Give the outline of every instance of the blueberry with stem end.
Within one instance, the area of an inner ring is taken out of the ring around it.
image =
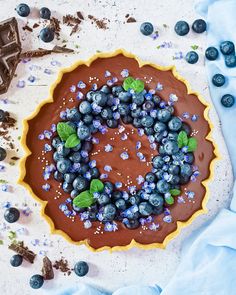
[[[44,280],[43,276],[42,276],[38,274],[35,275],[33,275],[30,279],[30,283],[29,281],[31,288],[36,289],[37,289],[41,288],[44,282]]]
[[[189,26],[187,22],[182,20],[180,21],[178,21],[175,25],[174,29],[177,35],[182,36],[186,35],[187,33],[188,35],[189,30]]]
[[[232,68],[236,66],[236,56],[233,54],[229,54],[231,55],[226,55],[225,58],[225,65],[230,68]]]
[[[202,33],[206,31],[207,27],[207,26],[206,22],[202,19],[198,19],[194,21],[192,25],[192,28],[194,32],[198,33]]]
[[[17,254],[15,255],[13,255],[10,260],[10,264],[14,267],[17,267],[21,265],[23,261],[23,257],[21,255]]]
[[[141,24],[140,29],[141,33],[146,36],[151,35],[153,33],[154,29],[153,25],[149,22],[145,22]]]
[[[46,43],[53,41],[55,33],[54,35],[54,33],[53,29],[49,27],[45,27],[47,28],[44,28],[41,30],[39,35],[41,40]]]
[[[218,50],[214,47],[210,46],[212,47],[208,47],[205,52],[205,56],[207,59],[211,61],[216,60],[219,54]]]
[[[89,267],[87,263],[84,261],[80,261],[76,263],[74,267],[74,271],[77,276],[81,277],[85,276],[88,272],[89,271]]]
[[[17,221],[18,221],[19,217],[20,217],[20,213],[18,209],[13,207],[11,207],[7,209],[6,210],[4,214],[4,219],[9,223],[13,223]]]
[[[0,122],[4,122],[6,119],[6,112],[1,109],[0,110]]]
[[[49,20],[51,16],[51,11],[46,7],[42,7],[39,12],[40,12],[40,16],[41,18]]]
[[[195,51],[191,51],[187,53],[185,58],[186,60],[189,64],[193,64],[197,63],[198,59],[199,59],[198,55]]]
[[[225,83],[225,79],[224,75],[220,74],[216,74],[212,77],[212,81],[213,85],[217,86],[215,87],[220,87],[224,85]]]
[[[140,225],[139,221],[136,219],[126,219],[124,223],[125,227],[129,229],[129,230],[133,230],[138,228]]]
[[[225,107],[229,108],[233,106],[235,102],[235,100],[234,96],[233,96],[230,94],[226,94],[222,96],[221,100],[221,104]]]
[[[30,7],[26,4],[22,3],[20,4],[15,8],[17,9],[15,9],[19,16],[23,17],[27,17],[30,13]]]
[[[222,54],[227,55],[234,54],[235,50],[234,43],[230,41],[223,41],[220,45],[220,49],[222,53]]]
[[[0,147],[0,161],[2,161],[6,158],[7,154],[6,150],[4,148]]]

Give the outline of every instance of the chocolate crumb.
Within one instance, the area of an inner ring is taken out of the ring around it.
[[[136,19],[132,17],[130,17],[127,19],[127,23],[132,23],[136,22]]]
[[[60,26],[60,22],[57,18],[53,17],[50,19],[50,26],[54,31],[57,38],[59,40],[61,28]]]
[[[12,159],[11,160],[17,161],[21,158],[14,156],[10,158]]]
[[[78,18],[82,20],[84,20],[84,18],[81,12],[79,10],[77,13]]]
[[[65,24],[71,26],[72,26],[76,24],[80,24],[81,22],[81,20],[80,19],[69,14],[65,16],[63,16],[63,24]]]
[[[15,241],[11,243],[8,248],[14,251],[23,257],[24,259],[33,264],[35,259],[36,255],[33,251],[29,250],[29,248],[25,246],[23,241],[20,241],[18,242]]]
[[[40,26],[39,25],[38,23],[37,23],[36,22],[33,26],[34,29]]]
[[[77,23],[72,29],[70,35],[70,36],[75,33],[79,30],[79,27]]]
[[[33,32],[33,29],[27,25],[25,25],[25,26],[21,28],[25,31],[26,30],[30,32]]]
[[[92,24],[95,23],[97,27],[97,28],[105,30],[108,29],[107,24],[107,20],[109,23],[109,20],[105,18],[104,18],[100,20],[95,17],[91,15],[88,15],[88,17],[91,21]]]
[[[46,255],[43,259],[43,263],[42,274],[45,280],[50,280],[54,278],[54,273],[52,264],[50,260]]]
[[[128,18],[129,16],[129,14],[127,14],[126,13],[125,18]]]
[[[68,265],[68,261],[62,257],[60,260],[56,261],[55,262],[53,265],[54,268],[61,271],[61,272],[66,273],[68,274],[66,275],[70,275],[71,274],[71,270]]]

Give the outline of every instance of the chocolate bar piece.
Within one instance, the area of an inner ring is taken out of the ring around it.
[[[16,19],[14,17],[1,22],[0,23],[0,94],[7,92],[11,81],[13,77],[18,63],[20,59],[21,47],[21,43],[20,41],[18,27]]]
[[[19,254],[26,260],[31,263],[34,263],[34,258],[35,260],[36,254],[32,251],[27,248],[29,247],[24,246],[24,242],[22,241],[18,242],[14,242],[11,244],[10,244],[8,248],[14,251]]]
[[[42,274],[45,280],[50,280],[54,278],[54,273],[51,261],[50,260],[46,255],[43,259],[43,263]]]

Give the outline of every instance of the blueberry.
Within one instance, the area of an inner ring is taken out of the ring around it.
[[[178,135],[178,133],[176,132],[169,132],[167,136],[167,139],[174,141],[177,141]]]
[[[71,167],[71,161],[67,159],[60,159],[57,163],[57,170],[62,173],[63,173],[63,174],[68,172]]]
[[[81,150],[82,148],[82,152],[83,151],[91,152],[93,148],[93,144],[91,142],[87,141],[86,140],[83,144]]]
[[[185,58],[188,63],[193,64],[197,63],[198,59],[199,59],[198,55],[195,51],[191,51],[187,53],[185,57]]]
[[[110,198],[108,194],[104,192],[102,193],[101,193],[97,199],[98,204],[103,206],[109,203],[110,202]]]
[[[133,126],[137,128],[140,128],[142,126],[141,119],[139,118],[134,118],[133,122]]]
[[[17,221],[18,221],[19,217],[20,217],[20,213],[18,209],[13,207],[11,207],[7,209],[6,210],[4,214],[4,219],[9,223],[13,223]]]
[[[167,129],[166,124],[165,124],[161,122],[156,122],[154,126],[154,131],[158,133],[159,133],[166,130]]]
[[[140,225],[139,221],[136,219],[127,219],[124,223],[125,227],[126,227],[131,230],[133,229],[137,229]]]
[[[138,105],[138,106],[142,105],[144,101],[144,97],[142,93],[137,93],[139,94],[134,94],[132,97],[132,102]]]
[[[154,120],[151,116],[147,115],[141,119],[141,122],[144,127],[151,127],[153,125],[154,121]]]
[[[79,191],[78,191],[75,189],[73,189],[70,193],[71,198],[73,199],[79,195]]]
[[[0,122],[4,122],[6,119],[6,112],[0,109]]]
[[[125,116],[124,116],[121,118],[123,123],[126,124],[131,124],[133,122],[133,118],[129,115]]]
[[[180,161],[180,162],[184,160],[184,153],[180,151],[179,152],[173,155],[172,157],[174,161]]]
[[[77,125],[76,124],[75,122],[69,121],[66,123],[75,130],[76,130]]]
[[[160,132],[162,133],[155,133],[154,136],[156,142],[161,143],[164,137],[164,132]]]
[[[39,35],[41,40],[42,40],[42,41],[47,43],[52,41],[54,38],[54,33],[53,29],[52,29],[48,27],[44,28],[41,30]]]
[[[192,27],[193,31],[197,33],[201,33],[205,32],[207,27],[206,22],[202,19],[198,19],[194,21],[192,25]]]
[[[146,101],[142,106],[143,110],[150,112],[150,111],[154,109],[154,102],[152,101]]]
[[[128,115],[130,111],[129,106],[128,104],[124,103],[120,103],[118,106],[118,111],[120,114],[120,115],[124,116]]]
[[[158,105],[160,103],[161,99],[158,95],[154,95],[152,99],[152,100],[154,103],[154,104]]]
[[[121,198],[122,198],[122,192],[118,191],[114,191],[112,194],[112,198],[113,200],[117,200]]]
[[[215,74],[212,78],[212,82],[216,87],[220,87],[224,85],[225,83],[225,77],[221,74]]]
[[[43,276],[42,276],[38,274],[35,275],[33,275],[30,279],[30,283],[29,281],[31,288],[36,289],[37,289],[41,288],[44,282],[44,280]]]
[[[172,119],[168,122],[168,126],[171,131],[177,131],[181,129],[182,125],[182,121],[177,117],[172,117]]]
[[[236,66],[236,56],[232,54],[230,55],[225,56],[225,65],[230,68],[232,68]]]
[[[81,163],[79,170],[80,173],[83,174],[85,174],[88,170],[89,172],[89,165],[85,163]]]
[[[78,207],[74,204],[72,204],[73,210],[74,210],[79,213],[83,213],[82,212],[86,211],[87,208],[84,208]],[[80,193],[78,191],[77,194],[75,197]],[[71,193],[71,195],[73,191],[75,191],[74,189]]]
[[[72,183],[76,177],[76,174],[74,173],[68,173],[64,174],[64,179],[66,183]]]
[[[165,193],[169,191],[170,187],[168,183],[164,180],[159,180],[156,185],[157,186],[157,190],[161,193]]]
[[[151,172],[147,173],[145,176],[145,180],[150,183],[152,183],[156,181],[157,179],[155,174]]]
[[[165,109],[160,109],[158,112],[157,117],[159,121],[165,123],[169,121],[171,117],[171,112],[169,110]]]
[[[19,4],[16,8],[16,12],[17,12],[19,16],[23,17],[27,17],[30,13],[30,7],[26,4],[23,3]]]
[[[116,207],[112,204],[108,204],[104,206],[103,217],[105,218],[102,220],[107,221],[112,221],[114,218],[116,214]]]
[[[145,126],[144,131],[147,136],[155,134],[154,133],[154,129],[151,127],[146,127]]]
[[[110,86],[104,85],[103,85],[100,90],[102,92],[106,94],[112,93],[111,92],[111,91],[109,87]]]
[[[0,147],[0,161],[2,161],[6,158],[7,154],[6,150],[4,148]]]
[[[157,207],[154,206],[153,209],[153,214],[156,215],[161,215],[159,214],[163,213],[164,210],[163,206]]]
[[[124,199],[122,198],[115,201],[115,206],[116,206],[118,210],[125,210],[126,208],[126,203]]]
[[[109,119],[111,120],[107,120],[106,123],[109,128],[117,128],[118,126],[118,121],[114,119]]]
[[[76,263],[74,267],[74,271],[77,276],[81,277],[85,276],[88,272],[89,271],[89,267],[87,263],[83,261],[80,261]]]
[[[119,98],[121,102],[126,102],[124,103],[130,102],[131,98],[131,94],[128,92],[123,91],[118,94],[118,98]]]
[[[120,93],[124,91],[122,90],[124,90],[122,86],[113,86],[112,89],[112,93],[114,96],[118,96],[119,94]]]
[[[220,49],[222,53],[222,54],[227,55],[233,54],[235,50],[234,43],[230,41],[225,41],[220,44]]]
[[[179,184],[183,185],[188,183],[190,178],[189,176],[185,175],[181,175],[180,178]]]
[[[132,196],[128,199],[128,200],[131,205],[136,205],[140,203],[141,201],[141,197],[137,194]]]
[[[177,175],[172,175],[172,177],[170,181],[170,184],[179,184],[180,182],[180,177]]]
[[[59,143],[57,146],[57,152],[59,156],[63,156],[63,157],[67,156],[70,152],[70,149],[65,147],[64,143]]]
[[[155,176],[156,175],[158,180],[161,180],[163,178],[164,172],[163,170],[159,169],[155,172]]]
[[[55,171],[54,174],[54,179],[60,182],[62,182],[64,179],[64,175],[58,171]]]
[[[93,102],[93,95],[96,93],[94,91],[90,91],[86,93],[86,97],[87,101],[92,102]]]
[[[185,154],[185,158],[184,158],[186,163],[191,164],[194,162],[194,157],[193,153],[187,153]]]
[[[149,202],[152,206],[159,207],[163,207],[164,201],[162,196],[156,193],[153,193],[149,195]]]
[[[73,109],[69,109],[66,114],[66,116],[68,120],[77,122],[81,119],[81,115],[78,110],[77,108],[71,108]]]
[[[179,168],[177,165],[171,164],[168,169],[169,173],[172,174],[176,175],[179,174],[180,169]]]
[[[93,115],[91,114],[86,114],[82,117],[84,118],[82,119],[85,124],[88,125],[92,123],[93,119]]]
[[[101,112],[101,117],[104,119],[112,119],[113,117],[113,113],[111,109],[109,108],[104,108]]]
[[[107,96],[104,92],[98,91],[94,93],[92,98],[95,103],[100,106],[105,106],[107,101]]]
[[[141,117],[141,107],[140,109],[139,107],[131,111],[131,115],[133,118],[137,118]]]
[[[82,101],[79,106],[79,109],[80,113],[85,114],[90,114],[92,111],[92,107],[91,105],[88,101],[84,100],[86,101]]]
[[[98,168],[94,167],[95,168],[91,168],[89,171],[91,175],[92,180],[93,179],[95,179],[99,178],[100,174]]]
[[[162,145],[160,145],[158,151],[160,155],[165,155],[165,153],[164,146]]]
[[[110,182],[105,182],[104,185],[104,192],[106,192],[108,194],[112,193],[114,188],[113,184]]]
[[[53,160],[56,162],[64,158],[63,157],[63,156],[58,154],[58,152],[54,152],[53,155]]]
[[[141,24],[140,29],[141,33],[146,36],[151,35],[153,33],[154,29],[153,25],[149,22],[145,22]]]
[[[67,182],[63,182],[62,188],[64,192],[69,193],[73,190],[73,188],[72,184]]]
[[[233,97],[231,94],[226,94],[224,95],[223,95],[221,99],[221,103],[223,106],[229,108],[227,107],[232,107],[234,105],[235,101],[234,95]]]
[[[181,176],[189,176],[187,177],[191,176],[193,171],[191,166],[188,164],[184,164],[180,166],[180,172]]]
[[[154,168],[162,168],[164,164],[164,161],[161,156],[155,156],[152,160],[152,164]]]
[[[80,192],[86,190],[89,184],[87,179],[83,178],[85,177],[78,176],[73,182],[73,185],[74,189],[78,190]]]
[[[89,127],[85,125],[80,125],[82,126],[79,126],[77,130],[77,134],[80,140],[84,140],[89,138],[91,135],[91,133]]]
[[[147,202],[141,202],[139,205],[139,213],[143,216],[150,216],[152,214],[153,210],[151,204],[150,204]]]
[[[218,50],[214,47],[208,47],[205,52],[205,57],[209,60],[211,61],[216,60],[219,54]]]
[[[188,33],[190,29],[188,23],[185,21],[181,21],[183,20],[179,21],[175,24],[175,25],[174,29],[177,35],[178,34],[179,36],[183,36],[187,34],[188,34]]]
[[[42,7],[39,12],[40,12],[40,17],[44,19],[48,19],[49,20],[51,15],[51,11],[46,7]]]
[[[52,140],[52,146],[55,148],[57,148],[58,144],[62,143],[61,142],[60,138],[58,137],[54,137]]]
[[[189,137],[191,133],[191,128],[187,123],[183,122],[182,121],[182,126],[181,130],[185,131],[186,132]]]
[[[13,255],[10,260],[10,264],[14,267],[17,267],[21,265],[23,261],[23,257],[21,255],[17,254],[15,255]]]

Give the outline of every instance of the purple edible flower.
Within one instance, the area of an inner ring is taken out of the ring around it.
[[[113,117],[115,120],[119,120],[120,118],[120,113],[119,112],[115,112],[113,113]]]
[[[181,150],[183,153],[187,153],[188,151],[188,146],[184,146]]]
[[[82,89],[86,88],[86,84],[82,81],[79,81],[79,83],[77,85],[78,88]]]
[[[24,88],[25,86],[25,81],[23,80],[19,80],[16,86],[19,88]]]
[[[193,116],[192,114],[191,121],[196,122],[198,120],[199,116],[195,114]]]
[[[128,200],[129,198],[129,194],[125,191],[123,191],[122,197],[124,200]]]
[[[43,140],[44,139],[44,135],[43,134],[39,134],[38,137],[39,140]]]
[[[112,170],[112,167],[109,165],[105,165],[104,167],[104,171],[109,172],[113,171]]]
[[[104,134],[108,132],[108,127],[104,125],[101,125],[99,128],[100,133],[104,135]]]
[[[176,94],[171,93],[169,96],[170,103],[171,102],[177,102],[178,100],[178,98]]]
[[[136,149],[139,150],[140,149],[142,144],[141,143],[140,141],[137,141],[136,145]]]
[[[113,84],[113,81],[111,80],[107,80],[107,82],[106,82],[109,87],[110,85],[110,88]]]
[[[132,195],[136,193],[136,187],[134,184],[133,186],[129,186],[128,189],[129,191]]]
[[[157,116],[158,111],[156,110],[151,110],[150,112],[150,116],[154,118],[158,117]]]
[[[112,82],[114,83],[118,82],[118,78],[116,77],[112,77]]]
[[[93,144],[99,144],[99,139],[94,137],[93,136],[91,140]]]
[[[128,139],[128,137],[126,133],[123,133],[121,136],[121,140],[124,141]]]
[[[42,186],[43,190],[48,191],[49,191],[51,186],[47,183],[43,185]]]
[[[93,120],[93,125],[95,128],[99,128],[101,125],[101,124],[100,120]]]
[[[129,72],[128,69],[123,69],[121,72],[121,76],[124,78],[128,77],[129,76]]]
[[[44,150],[45,152],[49,152],[53,150],[52,149],[51,145],[47,144],[44,145]]]
[[[111,73],[107,70],[106,69],[104,76],[107,77],[111,76]]]
[[[157,231],[159,229],[160,225],[157,223],[158,224],[153,223],[149,225],[149,229],[152,231]]]
[[[139,175],[136,179],[138,184],[140,184],[138,185],[142,184],[145,180],[142,175]]]
[[[64,120],[67,118],[67,114],[66,111],[61,111],[60,114],[60,118]]]
[[[157,148],[157,144],[155,143],[151,143],[150,146],[151,149],[156,150]]]
[[[171,215],[168,215],[163,217],[163,221],[167,223],[171,223],[172,222],[172,218]]]
[[[88,220],[89,218],[89,212],[87,211],[83,211],[85,212],[80,213],[80,217],[81,221]]]
[[[189,119],[190,118],[190,114],[188,112],[184,112],[182,115],[182,118],[185,119]]]
[[[138,128],[138,134],[139,136],[143,136],[144,134],[144,129],[140,128]]]
[[[50,139],[52,136],[52,132],[47,130],[44,130],[44,134],[45,138]]]
[[[84,223],[84,228],[87,229],[91,228],[92,226],[92,224],[90,220],[86,220]]]
[[[148,92],[148,93],[145,94],[146,101],[147,100],[151,100],[152,98],[152,94]]]
[[[84,94],[80,91],[78,91],[76,97],[77,100],[81,100],[83,98]]]
[[[28,77],[28,81],[32,83],[35,82],[36,78],[35,76],[31,75]]]
[[[183,197],[184,196],[178,196],[177,201],[177,202],[181,204],[181,203],[185,203],[185,201]]]
[[[159,91],[163,90],[163,85],[162,84],[158,82],[156,88],[157,91]]]
[[[123,159],[121,160],[125,160],[129,159],[129,154],[126,152],[122,152],[120,155],[120,157]]]
[[[80,153],[83,158],[89,157],[88,156],[88,152],[84,150],[83,149]]]
[[[107,144],[104,148],[105,152],[112,152],[113,151],[113,147],[109,144]]]
[[[115,187],[118,189],[122,187],[122,182],[115,182]]]
[[[53,74],[52,73],[52,71],[51,70],[46,68],[44,71],[44,73],[48,74],[49,75]]]
[[[96,160],[91,160],[89,163],[89,167],[92,168],[96,167]]]
[[[51,131],[54,132],[56,131],[56,124],[52,124],[51,127]]]
[[[95,91],[98,89],[98,85],[95,83],[93,83],[92,86],[92,90]]]
[[[100,179],[104,179],[108,178],[108,174],[103,173],[100,175]]]

